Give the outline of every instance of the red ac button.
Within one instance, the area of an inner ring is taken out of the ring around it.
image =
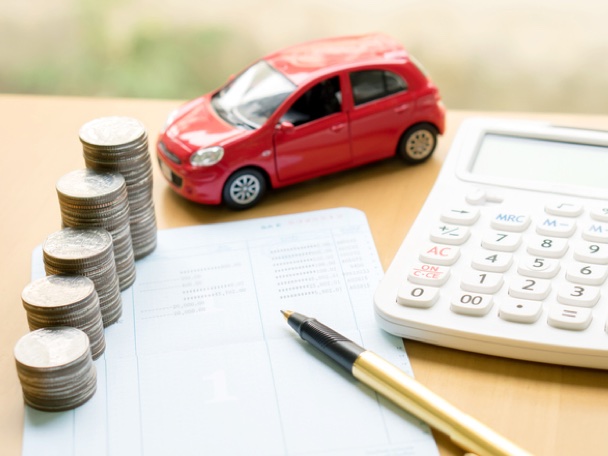
[[[460,255],[460,248],[456,246],[431,243],[426,243],[422,248],[419,254],[419,260],[425,263],[448,266],[454,264],[458,259]]]

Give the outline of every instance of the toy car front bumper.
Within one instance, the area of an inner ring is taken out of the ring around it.
[[[160,151],[157,151],[157,156],[160,169],[164,177],[170,183],[173,190],[185,198],[198,203],[205,204],[220,204],[222,200],[222,183],[221,174],[211,168],[201,169],[194,173],[183,170],[164,157]]]

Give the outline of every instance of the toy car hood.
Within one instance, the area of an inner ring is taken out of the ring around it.
[[[165,134],[170,140],[180,144],[191,152],[193,152],[201,148],[224,144],[231,141],[251,134],[250,130],[235,127],[220,119],[210,106],[210,100],[208,96],[204,96],[196,99],[184,106],[175,119],[167,128]]]

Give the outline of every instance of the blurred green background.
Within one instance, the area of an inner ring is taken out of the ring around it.
[[[305,40],[338,35],[384,32],[395,37],[422,62],[439,87],[448,108],[556,112],[605,113],[608,96],[608,33],[606,29],[608,3],[600,0],[333,0],[197,0],[1,0],[0,9],[0,92],[84,96],[132,97],[190,99],[219,86],[226,78],[266,53]]]

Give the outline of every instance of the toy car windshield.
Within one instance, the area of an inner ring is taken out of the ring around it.
[[[212,97],[212,104],[214,108],[221,117],[232,125],[255,129],[263,125],[285,99],[296,89],[296,85],[271,66],[265,60],[260,60],[238,76]]]

